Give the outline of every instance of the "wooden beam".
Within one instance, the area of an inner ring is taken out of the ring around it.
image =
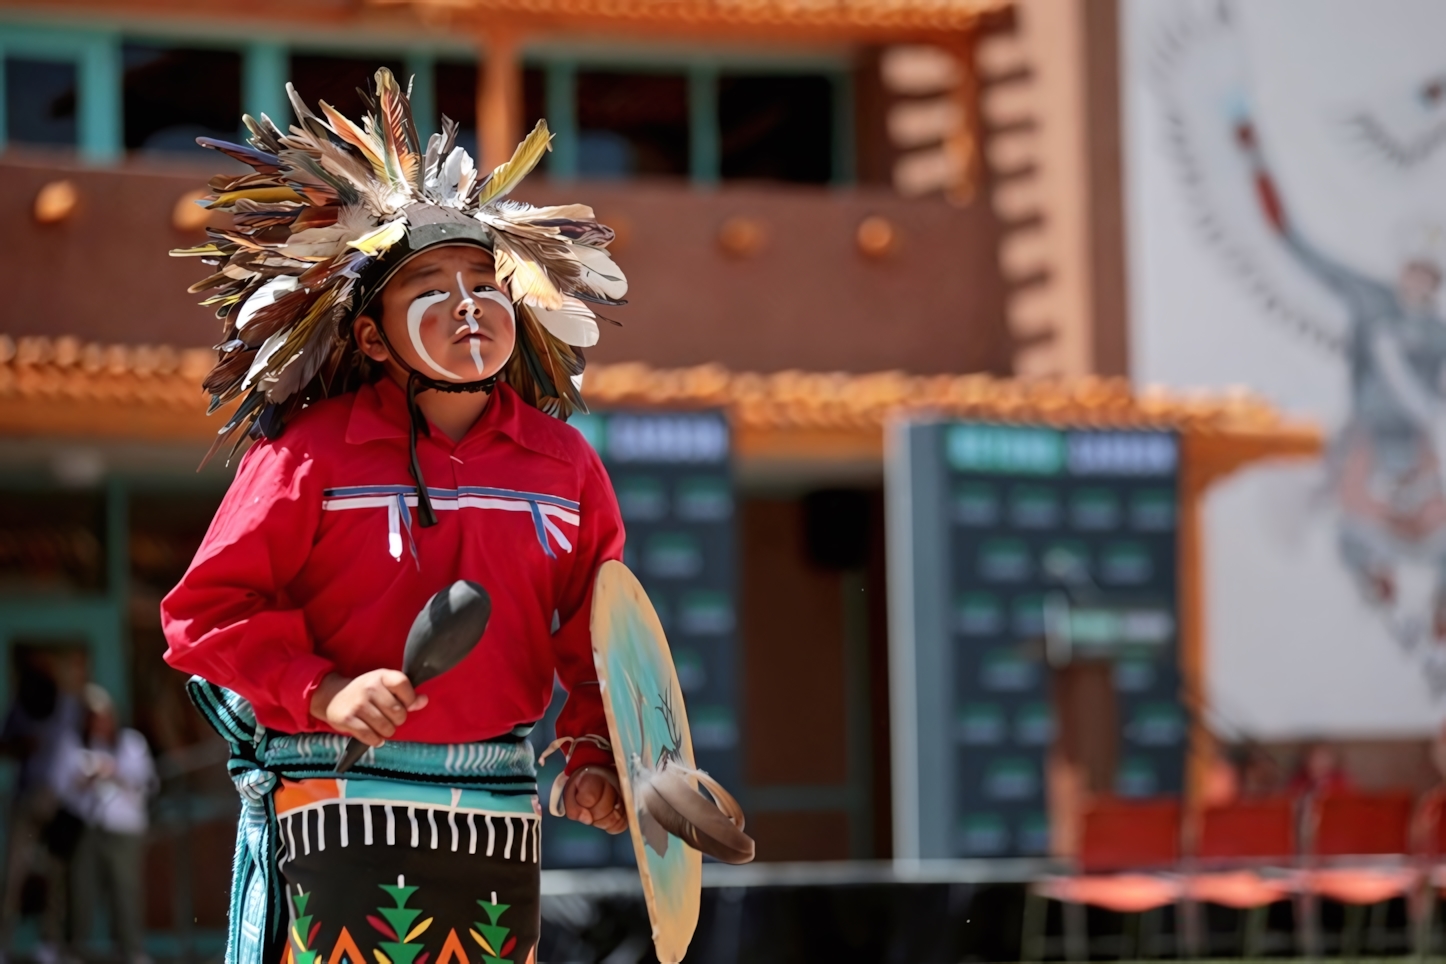
[[[480,166],[483,175],[509,159],[521,135],[522,85],[522,71],[519,53],[521,39],[513,24],[499,23],[484,27],[481,37],[484,69],[478,72],[480,88],[477,95]]]

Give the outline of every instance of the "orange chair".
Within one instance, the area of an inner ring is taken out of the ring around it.
[[[1089,943],[1084,914],[1085,907],[1096,907],[1122,913],[1145,914],[1178,902],[1182,894],[1180,879],[1172,873],[1179,861],[1180,805],[1176,799],[1129,800],[1106,798],[1095,801],[1083,814],[1078,860],[1080,875],[1050,877],[1036,882],[1030,889],[1025,915],[1023,949],[1025,960],[1042,960],[1044,923],[1047,901],[1054,900],[1065,906],[1065,955],[1072,961],[1089,957]]]
[[[1287,870],[1296,861],[1295,803],[1286,797],[1240,801],[1204,810],[1184,889],[1190,904],[1211,903],[1247,912],[1244,926],[1242,957],[1259,957],[1268,906],[1293,896],[1293,874]]]
[[[1410,860],[1414,795],[1407,791],[1375,793],[1341,792],[1324,795],[1309,806],[1306,815],[1306,867],[1300,878],[1301,893],[1306,898],[1302,916],[1307,955],[1316,955],[1320,947],[1315,901],[1322,897],[1346,904],[1347,916],[1342,953],[1358,953],[1365,908],[1399,897],[1411,898],[1422,879],[1421,868]]]

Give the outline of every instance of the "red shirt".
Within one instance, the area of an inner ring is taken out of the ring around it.
[[[326,673],[354,676],[380,667],[400,668],[406,632],[429,596],[460,578],[486,587],[492,599],[491,622],[476,649],[454,669],[419,688],[431,701],[398,729],[394,739],[432,743],[468,742],[506,735],[514,726],[539,720],[551,699],[555,672],[570,695],[557,724],[559,737],[608,733],[592,658],[589,622],[593,581],[601,562],[621,558],[624,534],[615,496],[600,459],[578,431],[524,403],[506,384],[499,384],[482,415],[462,440],[454,444],[440,429],[418,440],[418,455],[439,523],[427,529],[417,525],[415,488],[408,469],[408,421],[403,390],[385,378],[352,394],[326,400],[302,411],[277,440],[257,442],[248,452],[188,571],[161,604],[169,665],[236,691],[251,702],[262,725],[285,732],[326,731],[328,726],[308,714],[312,694]],[[582,743],[570,764],[611,763],[610,754]]]

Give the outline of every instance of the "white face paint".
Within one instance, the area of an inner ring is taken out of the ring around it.
[[[479,320],[482,314],[482,307],[475,302],[466,290],[461,271],[455,275],[459,292],[462,298],[460,306],[465,313],[467,323],[472,334],[477,334],[480,330]],[[480,353],[480,340],[473,338],[469,338],[471,353],[479,377],[484,375],[484,363]]]
[[[407,316],[408,332],[412,345],[424,363],[445,379],[459,382],[467,380],[444,368],[431,357],[424,344],[420,335],[420,327],[426,311],[434,305],[449,299],[450,295],[445,292],[434,292],[418,296],[409,306]]]
[[[419,295],[409,306],[407,315],[408,333],[414,348],[423,362],[435,372],[450,381],[462,382],[469,380],[441,366],[428,352],[421,338],[420,327],[427,311],[433,306],[449,299],[449,294],[439,291]],[[455,274],[461,300],[460,305],[471,334],[479,333],[483,309],[477,300],[491,300],[502,306],[515,326],[515,309],[510,300],[497,290],[468,293],[461,272]],[[485,364],[481,355],[479,339],[469,339],[472,358],[479,377],[485,376]]]
[[[515,309],[511,301],[500,292],[494,289],[469,293],[466,289],[461,272],[455,274],[459,292],[462,296],[461,309],[465,312],[466,320],[471,332],[475,334],[480,331],[479,322],[482,316],[483,309],[475,299],[490,300],[502,306],[515,326],[516,319]],[[480,341],[473,339],[471,343],[471,352],[479,377],[485,374],[484,363],[480,353]]]

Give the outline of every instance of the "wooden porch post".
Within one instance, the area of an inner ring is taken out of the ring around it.
[[[1213,475],[1213,466],[1207,465],[1206,447],[1186,433],[1181,433],[1181,456],[1177,513],[1177,598],[1179,657],[1184,701],[1189,720],[1184,792],[1184,830],[1187,840],[1195,840],[1204,803],[1203,793],[1212,757],[1213,740],[1204,720],[1207,702],[1205,641],[1206,637],[1205,570],[1202,518],[1202,504]]]
[[[522,134],[521,125],[522,93],[521,65],[519,57],[520,37],[515,27],[509,24],[489,24],[479,36],[484,60],[484,69],[478,72],[479,88],[477,95],[477,128],[479,136],[480,171],[483,175],[508,160]]]

